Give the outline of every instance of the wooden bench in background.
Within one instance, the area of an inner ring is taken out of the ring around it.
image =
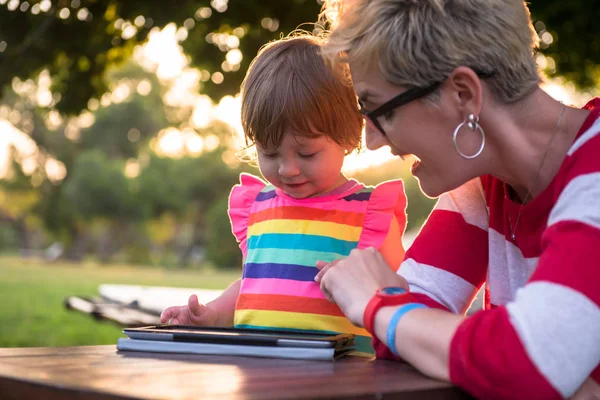
[[[69,309],[90,315],[99,320],[108,320],[116,323],[121,326],[131,327],[151,325],[160,323],[160,313],[167,307],[175,305],[186,305],[190,294],[196,294],[202,304],[208,302],[222,294],[221,290],[140,286],[126,285],[106,284],[99,286],[99,295],[94,297],[74,296],[65,297],[65,306]]]

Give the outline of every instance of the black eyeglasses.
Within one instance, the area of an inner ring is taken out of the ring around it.
[[[432,84],[426,87],[415,87],[407,90],[394,97],[372,111],[369,111],[365,109],[361,101],[359,99],[360,110],[366,121],[371,123],[383,136],[387,136],[383,128],[379,122],[378,118],[392,111],[397,108],[429,94],[436,90],[444,81],[440,81]],[[481,78],[490,78],[494,73],[475,72]]]

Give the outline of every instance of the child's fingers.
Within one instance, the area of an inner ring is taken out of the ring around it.
[[[191,295],[188,302],[188,307],[191,323],[198,324],[204,324],[209,316],[208,309],[206,305],[199,303],[198,299],[196,295]]]
[[[193,294],[189,297],[188,302],[188,307],[189,311],[192,316],[198,317],[202,314],[202,310],[203,306],[199,303],[198,298],[195,294]]]
[[[161,323],[167,323],[173,316],[173,308],[175,307],[170,307],[164,310],[163,310],[160,316],[160,319]]]

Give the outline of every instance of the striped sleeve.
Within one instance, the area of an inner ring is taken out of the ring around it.
[[[488,212],[481,182],[478,178],[449,193],[442,195],[407,254],[398,272],[409,281],[411,293],[421,297],[422,301],[431,306],[440,305],[454,313],[465,313],[485,280],[487,271],[488,257]]]
[[[564,166],[557,177],[562,182],[562,189],[550,214],[542,238],[542,251],[536,270],[526,285],[517,291],[514,299],[505,306],[475,314],[464,322],[455,333],[450,350],[450,379],[477,397],[486,398],[562,398],[571,396],[588,377],[597,379],[600,360],[600,212],[600,118],[595,124],[578,138],[567,155]]]

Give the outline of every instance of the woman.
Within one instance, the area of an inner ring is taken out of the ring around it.
[[[372,332],[379,356],[405,360],[432,377],[451,381],[480,398],[559,398],[572,396],[580,387],[589,393],[600,390],[600,238],[600,99],[593,99],[583,110],[566,106],[542,92],[533,52],[538,40],[523,0],[348,0],[343,2],[328,1],[323,12],[332,21],[332,33],[323,55],[332,62],[348,62],[366,121],[367,146],[373,150],[389,144],[393,155],[414,155],[417,160],[411,168],[425,195],[441,198],[405,258],[396,276],[374,249],[354,250],[349,257],[332,264],[319,263],[318,280],[323,290],[353,322]],[[463,316],[477,292],[485,284],[485,309],[469,317]]]

